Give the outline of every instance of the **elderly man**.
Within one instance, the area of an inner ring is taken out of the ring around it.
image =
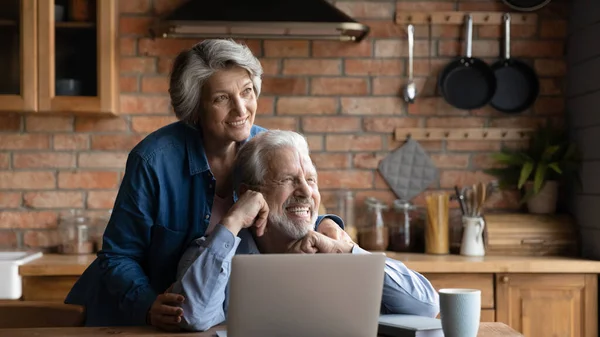
[[[184,296],[182,327],[187,330],[203,331],[226,320],[228,300],[228,285],[231,261],[234,254],[304,253],[338,253],[369,254],[346,236],[342,239],[329,237],[319,232],[335,232],[334,228],[344,225],[339,217],[325,219],[317,215],[320,202],[316,170],[311,161],[307,141],[296,132],[271,130],[260,134],[249,141],[239,150],[234,167],[236,191],[241,197],[209,234],[194,241],[181,258],[173,291]],[[407,268],[403,263],[388,258],[386,262],[384,284],[381,308],[382,313],[401,313],[435,317],[439,310],[437,292],[425,277]]]

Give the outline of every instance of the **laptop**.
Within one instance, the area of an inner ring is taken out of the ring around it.
[[[339,337],[376,337],[381,304],[384,277],[385,255],[381,253],[369,254],[272,254],[238,255],[233,256],[230,280],[230,292],[226,336],[231,337],[299,337],[316,336]]]

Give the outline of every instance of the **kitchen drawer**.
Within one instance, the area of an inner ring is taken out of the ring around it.
[[[471,274],[467,273],[463,274],[437,273],[424,273],[423,275],[431,282],[434,287],[438,291],[443,288],[462,288],[477,289],[481,290],[481,305],[482,309],[495,309],[494,292],[494,274]]]
[[[79,276],[24,276],[22,279],[22,299],[25,301],[57,301],[62,302],[77,280],[78,280]]]

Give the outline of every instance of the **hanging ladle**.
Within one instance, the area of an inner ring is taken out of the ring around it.
[[[416,85],[413,78],[413,63],[414,41],[414,26],[409,24],[407,29],[408,35],[408,41],[409,49],[408,47],[409,59],[409,79],[408,83],[405,88],[404,93],[404,98],[407,103],[414,103],[417,93]]]

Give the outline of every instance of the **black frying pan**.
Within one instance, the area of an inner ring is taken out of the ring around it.
[[[489,104],[497,110],[506,113],[519,113],[529,108],[534,103],[538,96],[539,92],[539,80],[537,75],[533,69],[528,65],[510,56],[510,14],[506,13],[504,16],[505,28],[505,57],[492,65],[497,81],[497,87],[494,95]]]
[[[551,0],[502,0],[505,4],[513,9],[520,11],[534,11],[540,9],[545,6],[551,2]]]
[[[496,89],[496,79],[493,72],[487,63],[480,59],[472,57],[472,16],[467,14],[467,33],[466,56],[458,59],[448,64],[440,74],[438,86],[441,94],[449,104],[459,109],[469,110],[480,108],[489,103]]]

